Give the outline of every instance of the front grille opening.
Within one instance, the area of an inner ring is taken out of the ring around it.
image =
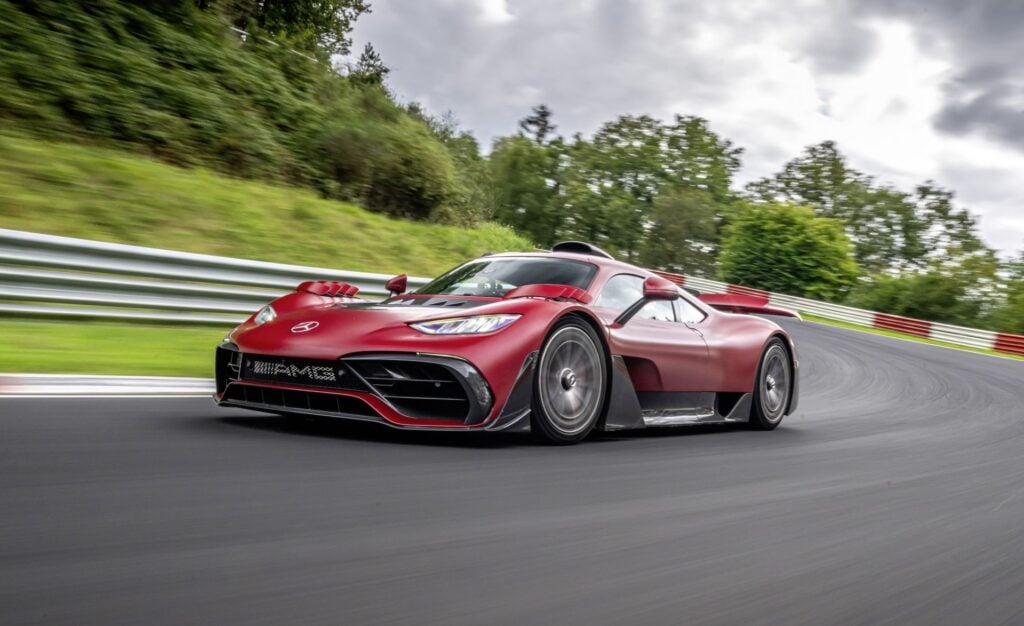
[[[231,382],[238,380],[239,376],[241,359],[241,353],[236,350],[229,349],[218,345],[215,360],[216,388],[218,393],[223,393],[226,386]]]
[[[379,417],[379,414],[361,399],[348,396],[339,396],[326,393],[286,390],[249,385],[237,384],[229,387],[225,395],[225,400],[286,412],[291,411],[329,415],[346,416]]]
[[[464,421],[470,412],[470,402],[465,389],[452,371],[441,365],[433,363],[381,359],[383,360],[353,360],[347,362],[377,393],[387,400],[400,412],[414,418]]]

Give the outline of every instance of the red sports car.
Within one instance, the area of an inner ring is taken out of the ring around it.
[[[705,423],[745,422],[758,429],[773,429],[797,407],[798,364],[792,340],[777,323],[747,313],[792,314],[754,298],[715,295],[695,297],[659,275],[617,260],[589,243],[565,242],[546,252],[487,255],[457,267],[414,292],[405,294],[405,275],[389,280],[390,298],[376,303],[355,298],[356,288],[343,283],[307,282],[258,311],[225,338],[216,351],[217,403],[283,414],[316,415],[377,422],[398,428],[448,430],[529,431],[552,443],[574,443],[594,431]]]

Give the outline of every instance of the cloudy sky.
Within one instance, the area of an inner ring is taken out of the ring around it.
[[[421,102],[435,114],[449,110],[487,146],[494,137],[511,134],[532,106],[543,102],[553,109],[560,134],[591,133],[602,123],[627,112],[669,119],[674,113],[699,115],[710,120],[712,128],[745,149],[739,184],[775,171],[807,145],[834,138],[856,168],[906,190],[929,178],[957,192],[959,202],[981,216],[981,231],[990,244],[1006,253],[1024,248],[1024,12],[1024,0],[770,0],[373,0],[373,11],[356,25],[354,50],[371,40],[393,71],[389,83],[401,100]]]

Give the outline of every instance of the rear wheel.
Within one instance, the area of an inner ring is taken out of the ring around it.
[[[756,377],[750,423],[752,427],[762,430],[773,430],[780,423],[788,406],[792,385],[792,369],[788,351],[783,341],[777,337],[769,341],[763,353]]]
[[[531,415],[531,430],[542,439],[550,443],[561,444],[575,443],[586,437],[600,417],[604,402],[606,385],[606,360],[601,343],[595,331],[585,323],[570,317],[558,323],[545,342],[537,367]]]

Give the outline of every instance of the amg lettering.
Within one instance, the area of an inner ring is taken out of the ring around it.
[[[295,365],[262,361],[253,361],[253,373],[257,375],[299,379],[303,378],[318,381],[333,382],[337,379],[332,367],[309,365],[300,367]]]

